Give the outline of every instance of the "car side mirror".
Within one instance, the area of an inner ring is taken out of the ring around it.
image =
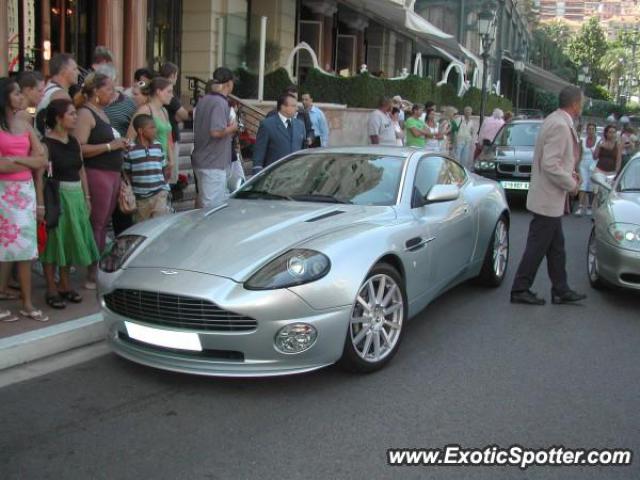
[[[606,191],[610,191],[612,190],[612,186],[607,178],[603,173],[599,172],[594,172],[591,176],[591,181],[596,185],[606,190]]]
[[[460,190],[458,186],[454,185],[434,185],[429,191],[427,195],[424,198],[424,204],[437,203],[452,201],[458,199],[460,195]]]

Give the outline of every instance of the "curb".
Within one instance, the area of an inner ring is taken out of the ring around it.
[[[88,316],[17,335],[0,339],[0,371],[29,362],[101,341],[106,337],[106,329],[101,313],[96,313]]]

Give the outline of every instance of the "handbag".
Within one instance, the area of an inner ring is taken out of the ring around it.
[[[44,219],[47,231],[57,228],[61,211],[61,206],[59,190],[59,181],[53,179],[52,170],[52,164],[50,161],[47,170],[47,174],[44,180],[44,190],[43,188],[45,212]]]
[[[128,179],[124,176],[122,176],[119,194],[118,199],[118,206],[121,212],[126,215],[134,213],[137,209],[136,200],[132,187]]]

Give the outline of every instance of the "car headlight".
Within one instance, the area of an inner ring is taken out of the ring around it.
[[[266,290],[283,288],[305,284],[319,279],[325,276],[330,270],[330,261],[328,257],[321,253],[313,250],[303,249],[292,249],[264,266],[245,283],[245,288],[252,290]]]
[[[608,231],[613,241],[613,243],[623,248],[635,250],[640,250],[640,226],[626,223],[614,223],[608,226]]]
[[[475,163],[475,169],[476,171],[480,171],[495,170],[496,164],[495,162],[489,161],[480,161]]]
[[[112,273],[120,269],[125,262],[138,247],[142,244],[146,237],[137,235],[123,235],[116,238],[111,247],[102,257],[99,263],[99,266],[101,270],[108,273]]]

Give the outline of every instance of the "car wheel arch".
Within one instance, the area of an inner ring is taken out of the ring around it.
[[[401,278],[403,282],[406,280],[406,275],[404,265],[400,257],[395,254],[391,253],[387,253],[381,257],[372,264],[371,268],[367,274],[376,266],[382,264],[386,264],[392,267],[397,271]]]

